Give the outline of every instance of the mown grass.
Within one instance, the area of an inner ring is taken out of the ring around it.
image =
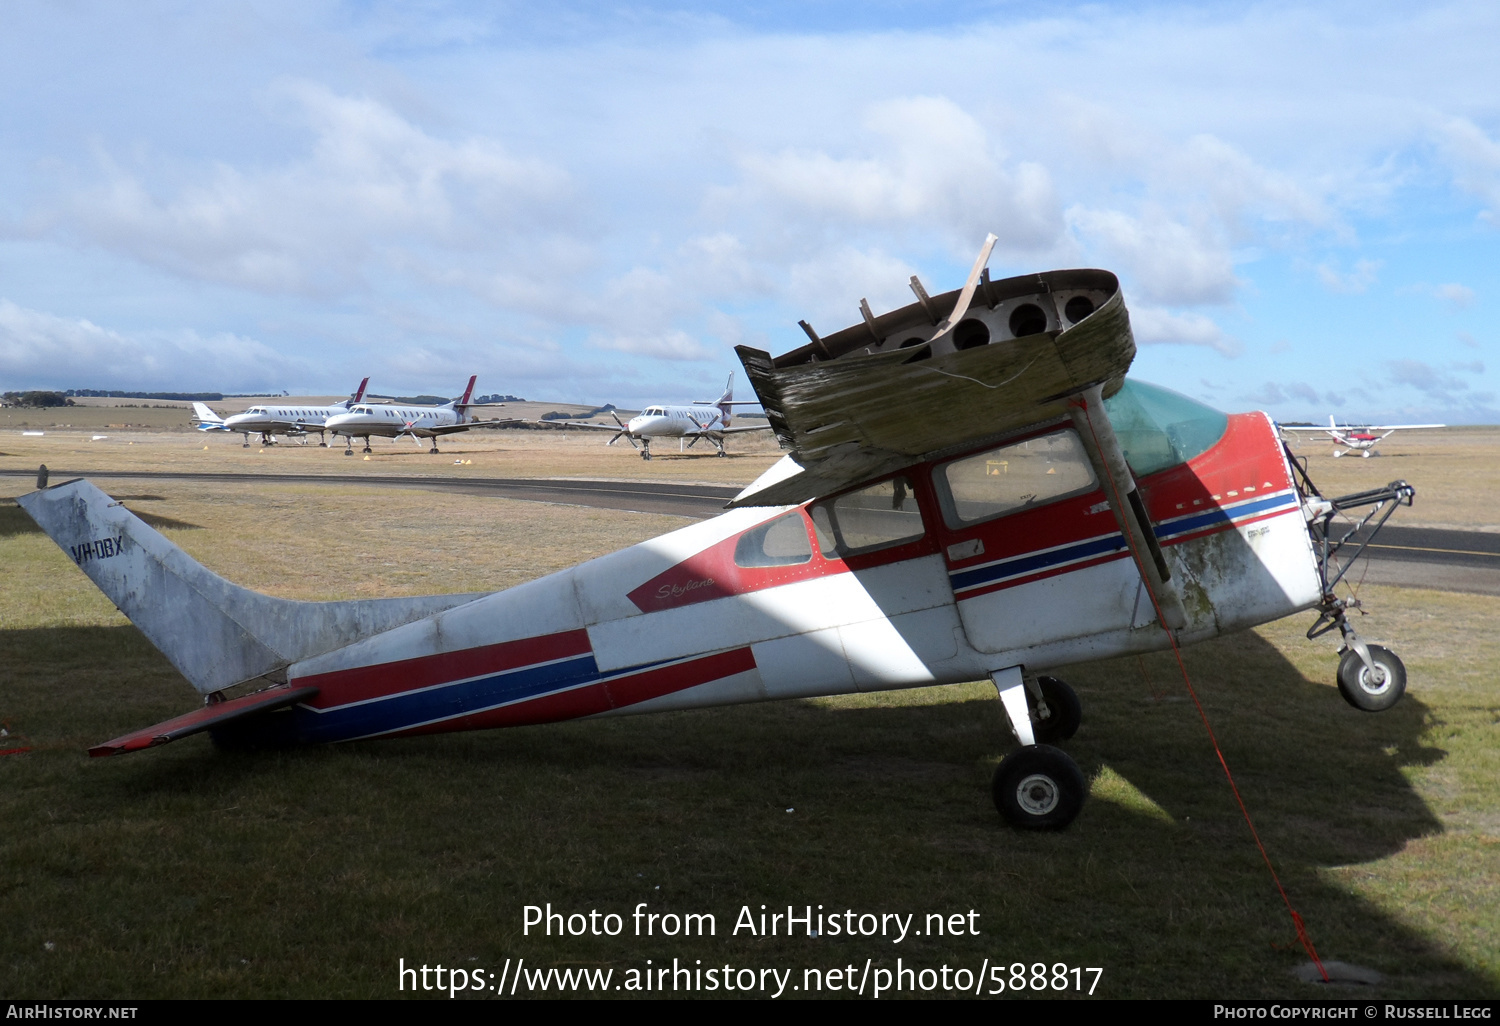
[[[599,964],[621,971],[673,959],[797,969],[851,964],[978,967],[984,959],[1104,967],[1101,995],[1141,997],[1267,997],[1326,994],[1292,978],[1305,956],[1168,656],[1083,664],[1066,675],[1083,696],[1086,723],[1067,747],[1093,780],[1093,797],[1070,831],[1022,835],[1002,827],[988,800],[989,772],[1011,744],[988,684],[638,717],[257,755],[225,755],[200,736],[142,755],[90,761],[88,745],[191,708],[192,691],[47,540],[0,512],[7,585],[0,597],[0,718],[26,753],[0,758],[0,896],[9,926],[0,940],[0,992],[12,997],[396,996],[396,961],[498,970],[508,956],[535,966]],[[1189,670],[1277,869],[1322,956],[1376,968],[1388,979],[1360,995],[1493,997],[1500,989],[1500,819],[1495,810],[1499,599],[1370,588],[1365,630],[1401,651],[1412,676],[1408,698],[1379,717],[1350,710],[1332,689],[1333,645],[1302,639],[1303,617],[1187,650]],[[364,594],[373,574],[382,593],[457,590],[542,572],[679,522],[465,496],[443,499],[439,526],[428,503],[377,502],[362,512],[341,492],[245,492],[156,482],[135,507],[186,525],[168,533],[229,577],[298,598]],[[980,936],[853,940],[730,936],[738,908],[794,904],[861,912],[979,912]],[[523,937],[522,906],[549,902],[559,910],[714,912],[719,935],[701,939]],[[393,567],[374,568],[371,545],[382,539]]]

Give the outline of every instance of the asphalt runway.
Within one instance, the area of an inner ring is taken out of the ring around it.
[[[704,519],[718,515],[739,489],[733,486],[635,481],[419,477],[404,475],[300,475],[123,471],[82,473],[63,469],[50,472],[52,484],[82,476],[101,482],[109,479],[172,480],[268,485],[322,483],[405,488],[458,493]],[[1365,582],[1500,596],[1500,533],[1401,526],[1394,524],[1384,527],[1351,574],[1351,583]],[[0,474],[13,477],[32,477],[36,471],[5,469]]]

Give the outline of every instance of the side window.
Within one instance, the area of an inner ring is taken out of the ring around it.
[[[752,568],[787,566],[805,563],[811,560],[812,553],[803,518],[799,512],[791,512],[743,534],[735,548],[735,564],[741,567]]]
[[[818,504],[811,511],[821,550],[826,556],[856,554],[919,539],[926,532],[910,480],[903,475],[893,478]]]
[[[1091,490],[1096,486],[1096,478],[1079,437],[1071,430],[1065,429],[948,463],[938,469],[935,476],[944,501],[944,513],[950,527],[960,527]]]

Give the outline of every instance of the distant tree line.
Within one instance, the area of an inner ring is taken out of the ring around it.
[[[225,399],[225,394],[216,392],[143,392],[118,390],[68,389],[65,396],[89,397],[126,398],[209,402]]]
[[[54,391],[28,391],[22,392],[8,391],[2,394],[6,405],[20,407],[39,408],[72,406],[76,404],[63,393]]]

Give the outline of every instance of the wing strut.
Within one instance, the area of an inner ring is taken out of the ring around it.
[[[1104,409],[1101,385],[1093,385],[1070,401],[1069,413],[1098,476],[1105,486],[1107,498],[1118,525],[1129,541],[1131,555],[1146,586],[1151,592],[1167,628],[1177,630],[1186,626],[1187,620],[1180,594],[1171,582],[1171,576],[1135,481]]]

